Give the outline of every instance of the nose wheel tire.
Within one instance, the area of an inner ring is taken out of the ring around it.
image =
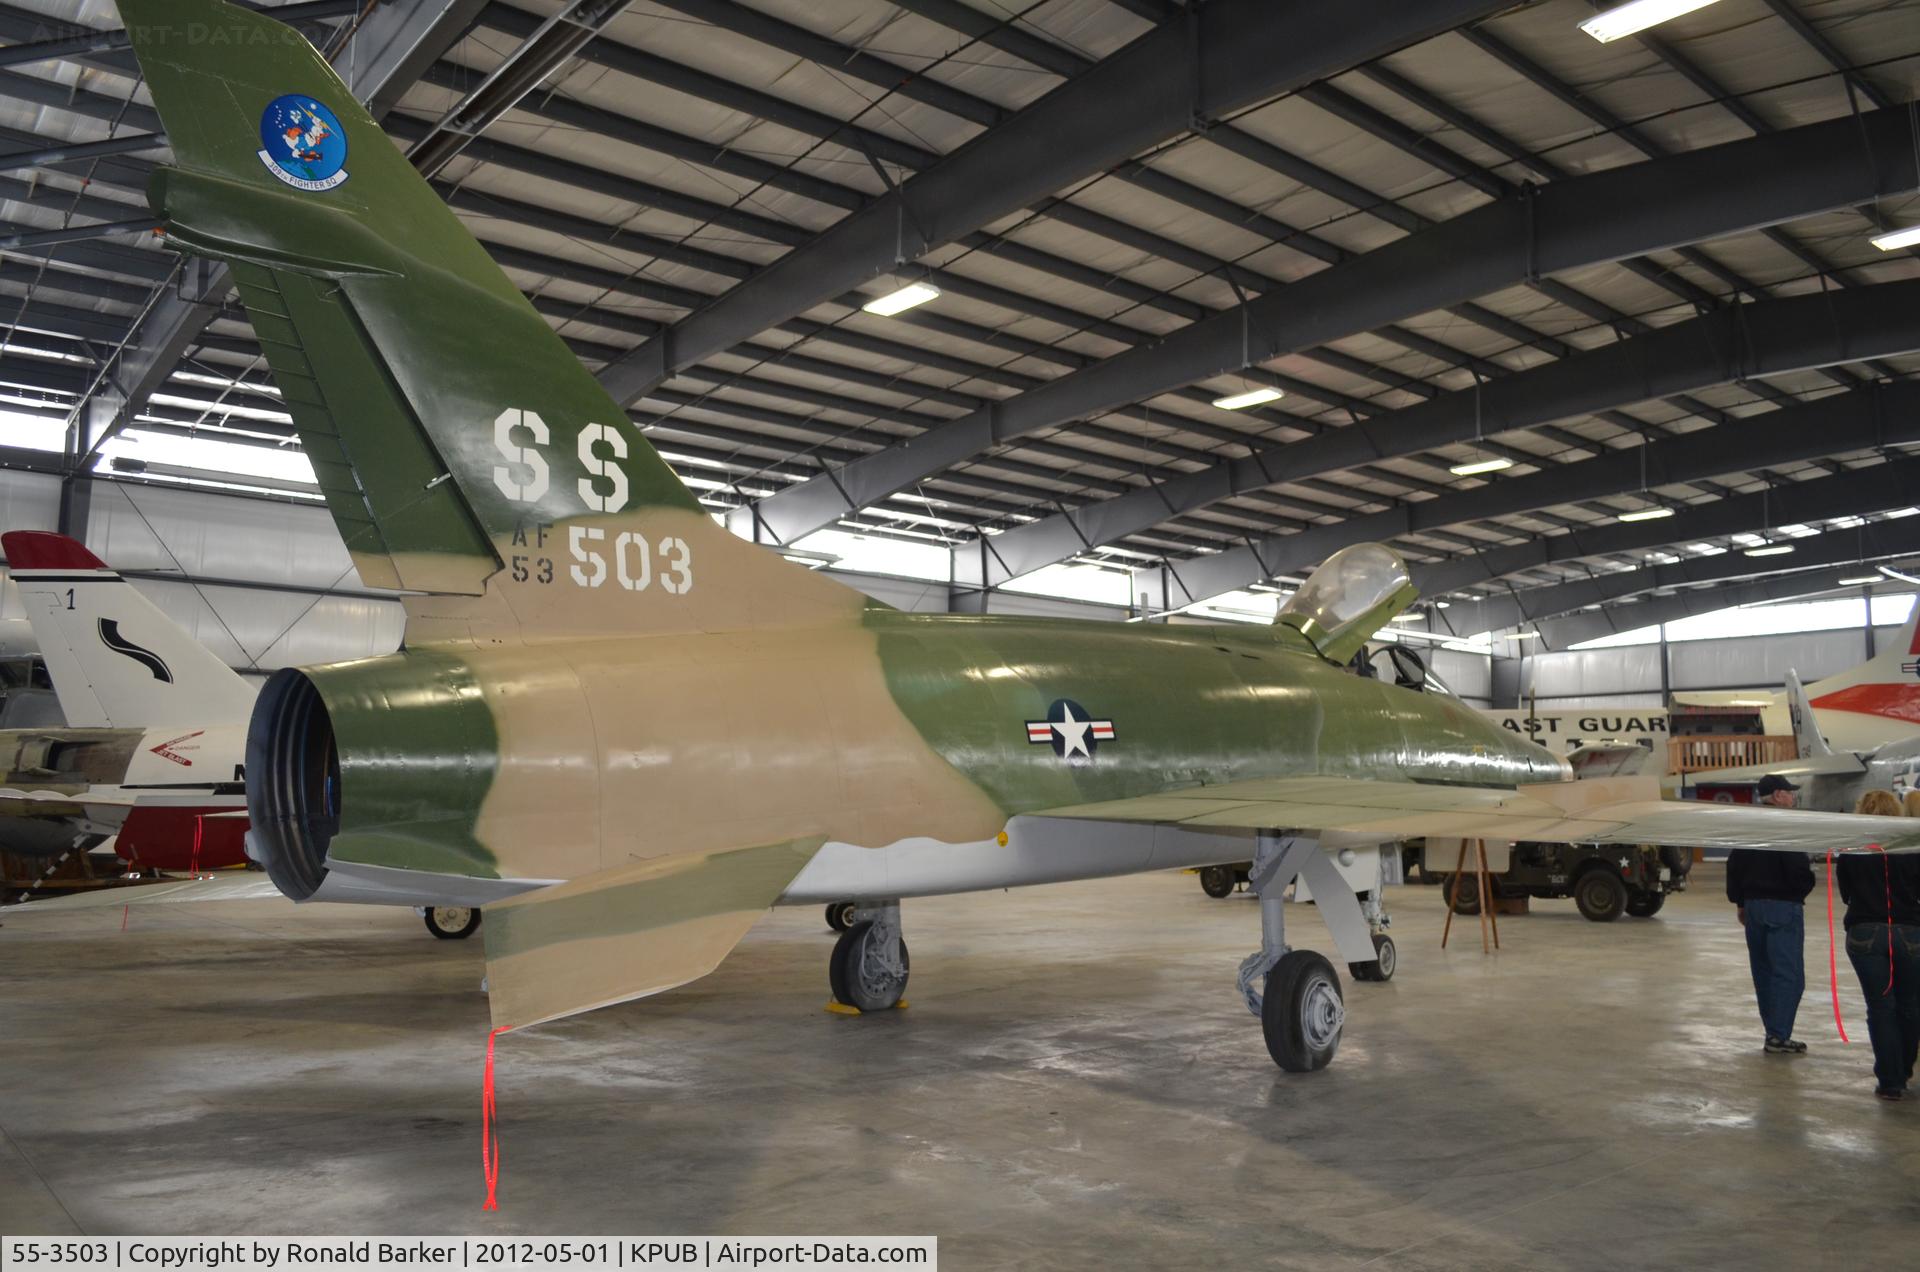
[[[897,959],[875,936],[875,925],[870,919],[854,923],[837,941],[829,964],[830,984],[834,999],[864,1013],[888,1010],[900,1002],[909,979],[910,959],[904,938],[897,941]]]
[[[857,907],[857,903],[853,901],[839,901],[827,904],[825,911],[826,922],[832,931],[845,933],[852,925],[852,916]]]
[[[424,918],[427,929],[436,939],[455,940],[468,938],[480,925],[482,916],[480,909],[460,906],[427,907]]]
[[[1349,971],[1356,980],[1378,982],[1385,982],[1392,978],[1397,962],[1397,950],[1390,936],[1376,932],[1371,937],[1377,956],[1375,961],[1364,963],[1349,963]]]
[[[1289,1072],[1309,1072],[1325,1068],[1337,1051],[1344,1023],[1344,1005],[1338,975],[1325,957],[1310,950],[1292,950],[1283,955],[1268,975],[1261,1007],[1262,1031],[1271,1056],[1280,1068]]]

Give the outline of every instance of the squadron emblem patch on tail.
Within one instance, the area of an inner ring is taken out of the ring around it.
[[[261,146],[257,156],[272,174],[291,187],[311,192],[331,190],[346,181],[349,175],[344,168],[347,152],[346,133],[332,110],[316,101],[300,95],[284,95],[271,102],[262,113],[259,131]]]

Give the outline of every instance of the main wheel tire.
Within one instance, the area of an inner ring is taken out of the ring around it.
[[[1453,912],[1458,915],[1477,916],[1480,911],[1480,901],[1476,876],[1463,875],[1447,876],[1443,885],[1447,890],[1442,896],[1451,896]],[[1453,891],[1455,878],[1459,879],[1457,892]]]
[[[481,925],[482,913],[476,908],[457,906],[427,907],[424,915],[426,928],[436,939],[449,940],[466,939]]]
[[[857,901],[837,901],[827,905],[825,911],[826,922],[830,929],[836,932],[845,933],[852,925],[854,912],[857,908]]]
[[[1578,909],[1582,916],[1593,922],[1611,922],[1617,920],[1626,910],[1629,900],[1628,891],[1622,879],[1609,868],[1595,868],[1582,875],[1574,884],[1574,898]]]
[[[873,966],[868,947],[874,925],[870,919],[856,923],[841,935],[830,958],[829,973],[832,995],[838,1002],[858,1009],[863,1013],[887,1010],[897,1005],[902,997],[909,978],[910,956],[904,939],[900,941],[901,968],[897,976]]]
[[[1666,901],[1666,894],[1659,892],[1639,891],[1629,896],[1624,909],[1628,915],[1639,918],[1651,918],[1660,911]]]
[[[1397,950],[1390,936],[1376,932],[1371,936],[1377,959],[1370,962],[1349,964],[1350,973],[1357,981],[1384,982],[1391,980],[1397,963]]]
[[[1218,899],[1222,899],[1232,895],[1237,885],[1235,871],[1229,866],[1209,866],[1201,869],[1199,873],[1200,885],[1207,896]]]
[[[1262,1031],[1269,1051],[1276,1064],[1286,1072],[1309,1072],[1325,1068],[1337,1051],[1345,1017],[1339,977],[1327,959],[1312,950],[1292,950],[1283,956],[1268,975],[1262,1005]]]

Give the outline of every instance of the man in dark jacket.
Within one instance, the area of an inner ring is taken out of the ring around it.
[[[1884,1100],[1904,1099],[1920,1050],[1920,857],[1913,854],[1848,853],[1836,858],[1835,880],[1848,905],[1845,916],[1847,952],[1859,978],[1866,1001],[1868,1032],[1874,1056],[1877,1095]]]
[[[1774,1054],[1799,1054],[1808,1050],[1805,1043],[1792,1039],[1793,1025],[1804,990],[1803,943],[1804,902],[1816,883],[1809,859],[1804,853],[1743,849],[1729,853],[1725,890],[1744,925],[1759,1011],[1765,1030],[1764,1051]],[[1792,808],[1797,787],[1779,775],[1766,775],[1756,787],[1761,803]]]

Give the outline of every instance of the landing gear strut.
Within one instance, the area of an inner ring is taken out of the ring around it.
[[[1344,1007],[1338,975],[1325,957],[1313,951],[1288,949],[1285,943],[1284,891],[1288,883],[1312,863],[1325,861],[1317,840],[1263,833],[1258,836],[1249,882],[1261,901],[1262,949],[1241,962],[1237,984],[1252,1013],[1260,1018],[1267,1047],[1277,1065],[1288,1072],[1307,1072],[1326,1067],[1337,1050],[1344,1022]],[[1323,877],[1310,880],[1318,901],[1327,892]],[[1340,878],[1330,869],[1313,874]]]
[[[899,904],[895,901],[875,905],[857,904],[851,915],[851,925],[841,934],[832,953],[829,968],[830,985],[835,1002],[863,1013],[885,1010],[900,1005],[909,978],[910,962],[907,947],[901,935]]]
[[[1360,981],[1383,982],[1390,980],[1397,965],[1397,950],[1391,937],[1386,930],[1391,921],[1381,901],[1383,879],[1377,879],[1375,889],[1359,896],[1360,907],[1369,927],[1375,958],[1368,962],[1349,962],[1351,976]],[[1382,873],[1385,859],[1382,855]]]

